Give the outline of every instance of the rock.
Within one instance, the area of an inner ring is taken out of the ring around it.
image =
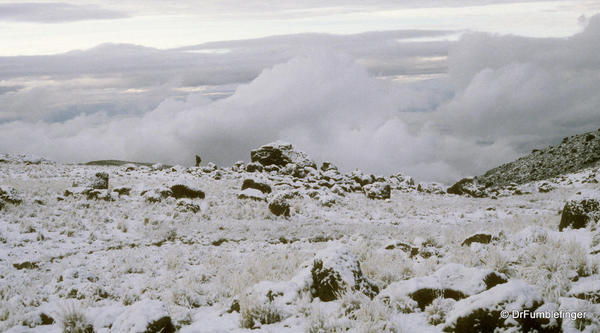
[[[567,201],[563,209],[561,219],[559,226],[559,231],[561,231],[565,228],[570,227],[574,229],[584,228],[591,222],[598,222],[600,219],[600,193],[592,191],[586,191],[579,194]]]
[[[479,294],[458,301],[452,310],[448,313],[444,331],[449,332],[489,332],[511,330],[517,332],[556,332],[560,331],[560,327],[545,327],[550,321],[546,319],[534,319],[530,317],[520,318],[511,318],[506,319],[501,317],[501,311],[528,311],[532,313],[543,304],[543,298],[537,289],[521,280],[514,280],[496,286]]]
[[[335,170],[336,171],[339,169],[329,161],[324,161],[321,166],[321,171]]]
[[[0,201],[0,210],[2,210],[4,208],[5,204],[3,200],[1,198]]]
[[[205,197],[205,193],[199,189],[193,187],[188,185],[181,184],[177,184],[170,187],[171,193],[170,195],[178,199],[184,198],[195,199],[195,198],[204,199]]]
[[[175,333],[175,328],[165,306],[162,302],[155,300],[142,300],[128,307],[121,315],[117,317],[111,328],[111,332],[128,333]]]
[[[238,172],[244,170],[245,170],[244,163],[244,161],[240,161],[242,160],[235,162],[233,166],[232,167],[232,171]]]
[[[195,155],[195,167],[199,167],[201,163],[202,160],[201,159],[199,155]]]
[[[18,193],[16,189],[10,186],[0,186],[0,200],[2,200],[5,202],[17,205],[23,202],[23,197]]]
[[[126,195],[130,195],[131,191],[131,188],[129,187],[117,187],[119,188],[115,188],[113,191],[119,194],[119,196]]]
[[[248,172],[261,172],[263,171],[263,167],[261,164],[253,162],[247,164],[245,170]]]
[[[90,182],[89,187],[93,189],[100,189],[100,190],[104,189],[108,189],[109,185],[109,174],[105,172],[98,172]]]
[[[141,196],[143,196],[147,202],[152,202],[150,203],[158,202],[169,197],[170,196],[172,196],[172,192],[170,188],[164,187],[156,187],[158,188],[153,188],[144,190],[141,192]]]
[[[395,189],[399,190],[403,190],[414,189],[415,185],[414,179],[410,176],[406,176],[400,173],[398,173],[391,176],[390,175],[389,181],[391,186]]]
[[[417,187],[417,191],[419,192],[431,194],[445,194],[446,192],[440,183],[419,183]]]
[[[325,249],[317,253],[313,260],[304,263],[300,272],[288,281],[263,281],[253,286],[246,294],[246,299],[253,300],[247,304],[240,302],[240,310],[242,317],[242,326],[246,328],[252,328],[281,321],[297,313],[297,303],[304,294],[314,298],[318,297],[325,302],[337,299],[345,292],[351,290],[358,291],[372,298],[377,294],[379,288],[365,277],[360,268],[360,264],[356,258],[350,251],[343,247],[336,246],[331,248]]]
[[[376,182],[371,184],[363,186],[363,190],[366,196],[370,199],[377,199],[381,200],[390,198],[391,188],[390,184],[380,182]]]
[[[547,193],[555,189],[555,186],[552,185],[547,182],[544,182],[538,186],[538,191],[541,193]]]
[[[537,152],[527,155],[509,163],[497,167],[488,171],[483,175],[476,177],[477,181],[488,186],[503,186],[510,183],[524,184],[529,182],[546,180],[566,174],[577,172],[586,168],[600,166],[600,136],[589,132],[570,137],[560,145],[541,149]]]
[[[252,162],[257,162],[264,166],[269,165],[275,165],[282,167],[290,163],[295,163],[299,168],[312,167],[316,169],[316,163],[309,158],[304,152],[296,151],[291,144],[284,142],[278,141],[264,145],[257,149],[251,151],[251,158]]]
[[[486,189],[482,186],[479,186],[477,182],[472,178],[464,178],[447,189],[447,193],[461,195],[465,195],[477,198],[486,197],[484,190]]]
[[[216,164],[212,162],[209,162],[206,166],[202,168],[202,171],[206,173],[210,173],[214,171],[218,170],[218,168]]]
[[[275,195],[269,202],[269,206],[268,204],[269,209],[274,215],[279,216],[283,215],[284,216],[289,217],[290,215],[290,206],[283,195]]]
[[[415,247],[409,244],[402,242],[394,242],[389,244],[384,247],[385,250],[390,250],[399,249],[413,257],[417,255],[419,251],[418,247]]]
[[[459,300],[489,289],[499,284],[505,283],[507,280],[505,276],[490,269],[476,268],[468,267],[458,264],[448,264],[443,266],[434,273],[428,276],[422,277],[418,277],[393,283],[383,290],[379,296],[387,299],[393,303],[405,297],[409,297],[417,302],[418,307],[422,310],[432,302],[436,297],[448,298]]]
[[[332,247],[318,252],[309,268],[312,277],[311,290],[312,297],[318,297],[321,301],[326,302],[336,300],[345,292],[351,290],[360,292],[371,298],[375,297],[379,292],[379,287],[373,283],[362,273],[359,262],[352,252],[342,246]]]
[[[334,195],[323,193],[319,193],[317,198],[320,204],[325,207],[331,207],[336,204],[337,201]]]
[[[196,213],[200,211],[200,206],[196,204],[190,199],[185,198],[187,199],[181,199],[177,201],[177,206],[179,211],[184,212],[189,212]]]
[[[37,327],[35,326],[51,325],[55,323],[55,320],[51,316],[46,313],[39,310],[35,310],[26,314],[22,324],[30,328]]]
[[[113,199],[111,195],[109,190],[103,189],[104,190],[98,189],[87,189],[82,192],[86,195],[87,200],[98,200],[109,201],[113,201]]]
[[[355,170],[350,173],[349,178],[350,178],[359,184],[360,184],[361,187],[374,182],[376,180],[375,179],[374,175],[369,175],[362,173],[363,172],[359,170]]]
[[[248,188],[247,189],[240,191],[237,195],[239,199],[249,199],[259,201],[264,201],[266,200],[266,196],[260,191],[256,189]]]
[[[464,240],[461,244],[463,246],[469,246],[473,243],[477,243],[488,244],[492,240],[492,236],[489,234],[482,233],[478,233],[471,236]]]
[[[248,188],[256,189],[260,191],[265,194],[271,193],[272,189],[271,190],[271,186],[266,183],[255,180],[257,179],[249,178],[245,178],[243,182],[241,189],[242,190],[244,190]]]

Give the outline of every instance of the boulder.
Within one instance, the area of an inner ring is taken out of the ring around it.
[[[269,202],[269,206],[268,204],[269,209],[273,214],[277,216],[281,216],[282,215],[287,217],[290,216],[290,206],[288,202],[286,200],[284,195],[283,194],[281,195],[277,195],[272,198]]]
[[[141,192],[141,196],[143,196],[146,201],[151,203],[155,202],[159,202],[167,198],[172,195],[172,192],[170,188],[164,187],[156,187],[158,188],[153,188],[144,190]]]
[[[246,302],[240,302],[240,310],[242,318],[242,327],[249,328],[255,328],[261,325],[276,323],[297,314],[297,303],[304,295],[317,298],[324,302],[332,301],[339,298],[343,293],[352,290],[362,293],[372,298],[377,295],[379,288],[365,277],[360,268],[360,264],[354,255],[347,248],[337,246],[319,251],[312,260],[304,263],[300,272],[288,281],[263,281],[253,286],[246,294]]]
[[[541,193],[547,193],[555,189],[555,186],[554,186],[547,182],[544,182],[538,186],[538,191]]]
[[[322,206],[327,207],[332,207],[337,201],[335,196],[330,194],[324,193],[319,193],[318,191],[318,195],[315,197],[319,202]]]
[[[10,186],[0,186],[0,200],[2,200],[5,202],[13,204],[18,204],[22,203],[23,199],[23,197],[18,193],[16,189]]]
[[[317,253],[309,268],[312,280],[311,287],[311,293],[314,298],[318,297],[321,301],[326,302],[338,299],[344,293],[351,290],[360,292],[371,298],[375,297],[379,292],[379,287],[368,279],[361,270],[359,261],[352,252],[342,246],[333,247],[325,249]]]
[[[361,187],[374,182],[375,180],[375,176],[371,174],[365,174],[361,171],[359,170],[355,170],[350,173],[349,178],[350,178],[360,185]]]
[[[329,161],[324,161],[320,167],[321,171],[335,170],[336,171],[339,169]]]
[[[485,197],[486,196],[484,191],[485,187],[479,185],[475,179],[471,178],[464,178],[459,181],[447,189],[447,193],[461,195],[465,195],[477,198]]]
[[[567,201],[563,209],[561,219],[559,226],[559,231],[561,231],[565,228],[570,227],[574,229],[585,228],[590,222],[595,223],[600,220],[600,193],[593,191],[586,191],[579,194]]]
[[[165,306],[162,302],[155,300],[142,300],[128,307],[121,315],[117,317],[111,328],[111,332],[128,333],[175,333],[175,328]]]
[[[170,187],[171,193],[170,195],[178,199],[184,198],[195,199],[195,198],[204,199],[205,197],[205,193],[199,189],[193,187],[188,185],[182,184],[176,184]]]
[[[99,172],[94,175],[94,176],[90,181],[89,185],[87,186],[93,189],[100,189],[100,190],[104,189],[108,189],[109,185],[109,174],[105,172]]]
[[[264,182],[262,182],[252,178],[245,178],[243,182],[241,189],[242,190],[244,190],[248,188],[256,189],[260,191],[265,194],[271,193],[272,190],[270,185]]]
[[[112,190],[117,193],[118,193],[119,196],[126,195],[130,195],[131,191],[131,187],[119,187]]]
[[[419,183],[417,186],[417,191],[419,192],[431,194],[444,194],[446,193],[441,184],[437,183]]]
[[[3,200],[1,198],[0,201],[0,210],[2,210],[4,208],[5,204]]]
[[[469,246],[473,243],[489,244],[492,239],[492,235],[484,233],[479,233],[471,236],[465,239],[461,244],[463,246]]]
[[[363,190],[366,196],[370,199],[379,199],[381,200],[390,198],[391,188],[390,184],[381,182],[377,182],[363,186]]]
[[[177,201],[177,207],[179,211],[184,212],[189,212],[196,213],[200,210],[200,206],[194,203],[191,199],[185,198],[186,199],[181,199]]]
[[[534,319],[529,316],[523,316],[523,318],[513,318],[511,314],[508,318],[503,318],[502,311],[509,311],[509,315],[516,311],[534,313],[543,303],[542,295],[536,288],[520,280],[514,280],[498,285],[488,290],[462,300],[458,301],[447,315],[446,323],[443,330],[447,332],[490,332],[510,330],[516,332],[560,332],[560,327],[549,327],[550,319]]]
[[[257,201],[264,201],[266,200],[266,196],[260,191],[256,189],[248,188],[241,191],[237,195],[239,199],[249,199]]]
[[[252,162],[246,165],[245,170],[248,172],[261,172],[263,171],[263,167],[261,164]]]
[[[105,189],[87,189],[82,192],[86,195],[87,200],[98,200],[109,201],[113,201],[113,199],[109,190]]]
[[[316,169],[316,163],[309,158],[304,152],[296,151],[292,145],[285,142],[279,141],[264,145],[257,149],[251,151],[251,158],[252,162],[257,162],[264,166],[269,165],[275,165],[282,167],[289,163],[293,163],[302,168],[307,167],[312,167]]]
[[[392,303],[405,297],[409,297],[417,302],[418,307],[422,310],[430,304],[436,297],[448,298],[459,300],[489,289],[499,284],[505,283],[507,280],[505,276],[490,269],[467,267],[459,264],[448,264],[443,266],[437,271],[429,276],[419,277],[392,283],[380,293],[379,297],[386,298]]]

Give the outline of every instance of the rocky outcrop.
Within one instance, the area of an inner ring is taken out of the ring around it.
[[[269,203],[268,207],[271,212],[272,213],[277,216],[281,216],[282,215],[287,217],[290,216],[290,205],[285,198],[285,196],[281,194],[274,196],[270,201],[269,199]]]
[[[248,188],[256,189],[260,191],[265,194],[271,193],[272,190],[270,185],[265,182],[263,182],[253,178],[245,178],[242,184],[241,190],[244,190]]]
[[[574,229],[585,228],[590,222],[595,223],[600,220],[600,193],[593,191],[586,191],[579,194],[567,201],[563,209],[561,219],[559,226],[559,230],[561,231],[565,228],[570,227]]]
[[[292,163],[299,167],[311,167],[316,169],[316,163],[308,157],[305,153],[295,150],[291,144],[279,141],[264,145],[257,149],[251,151],[251,162],[257,162],[264,166],[271,165],[282,167],[286,166],[288,163]]]
[[[423,277],[418,277],[393,283],[383,290],[379,296],[392,303],[405,297],[413,299],[421,310],[425,309],[437,297],[459,300],[482,292],[507,281],[505,276],[490,269],[476,268],[472,268],[457,264],[447,264],[431,275]]]
[[[257,201],[264,201],[266,200],[266,196],[260,191],[256,189],[248,188],[241,191],[237,195],[239,199],[249,199]]]
[[[88,187],[94,189],[108,189],[109,185],[109,174],[105,172],[99,172],[94,175],[94,176],[90,181]]]
[[[10,186],[0,186],[0,200],[1,200],[5,202],[17,205],[23,202],[23,198],[15,188]]]
[[[473,243],[477,243],[486,244],[490,243],[492,239],[492,235],[484,233],[479,233],[471,236],[465,239],[461,244],[463,246],[469,246]]]
[[[576,172],[585,168],[600,165],[600,130],[596,131],[590,132],[565,138],[559,145],[549,147],[539,150],[535,150],[531,153],[514,161],[495,168],[488,171],[484,174],[475,178],[478,182],[486,187],[499,186],[503,186],[512,183],[521,184],[548,179],[563,174]]]
[[[447,193],[452,194],[462,195],[466,195],[478,198],[487,196],[484,191],[485,188],[480,186],[473,178],[464,178],[447,189]]]
[[[549,325],[550,319],[535,319],[530,316],[524,316],[520,318],[512,318],[512,311],[534,313],[543,303],[541,293],[535,288],[520,280],[514,280],[507,283],[501,284],[479,294],[458,301],[447,315],[446,323],[444,327],[444,332],[492,332],[509,330],[517,332],[559,332],[561,327]],[[503,314],[504,310],[510,311],[508,317]]]
[[[170,187],[171,193],[170,195],[177,199],[185,198],[194,199],[196,198],[203,199],[205,198],[205,193],[199,189],[193,187],[193,186],[182,184],[176,184]]]
[[[339,298],[345,292],[351,290],[358,291],[372,298],[379,293],[379,288],[366,277],[361,270],[359,261],[349,250],[344,247],[333,247],[335,248],[326,249],[318,253],[309,268],[312,276],[311,292],[313,297],[325,302],[331,301]]]
[[[370,199],[378,199],[380,200],[389,199],[391,194],[391,188],[390,184],[381,182],[377,182],[363,186],[363,190],[366,196]]]

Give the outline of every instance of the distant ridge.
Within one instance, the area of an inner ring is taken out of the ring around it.
[[[541,150],[534,149],[531,153],[512,162],[501,165],[488,171],[483,175],[474,178],[477,183],[486,187],[501,186],[507,185],[512,183],[517,184],[522,184],[530,182],[544,180],[564,174],[577,172],[579,170],[600,165],[600,128],[599,130],[585,133],[564,138],[562,142],[556,146],[550,146]]]

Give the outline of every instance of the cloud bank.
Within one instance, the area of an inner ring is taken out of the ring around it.
[[[36,22],[39,23],[57,23],[89,20],[104,19],[115,19],[129,17],[123,12],[107,9],[101,7],[96,5],[80,5],[65,3],[54,3],[20,2],[18,3],[8,3],[0,4],[0,21]]]
[[[583,32],[566,39],[539,39],[471,33],[450,47],[448,63],[448,78],[400,84],[378,79],[350,54],[329,48],[314,48],[263,71],[250,83],[239,85],[231,96],[215,101],[199,93],[188,94],[185,98],[168,98],[151,111],[141,114],[112,114],[105,112],[85,114],[60,122],[17,120],[0,124],[0,151],[33,153],[60,160],[75,161],[110,158],[190,164],[195,153],[225,166],[237,160],[248,160],[249,149],[277,139],[290,141],[319,160],[330,160],[347,170],[357,167],[371,172],[388,173],[403,171],[420,179],[450,182],[464,176],[476,174],[526,153],[533,148],[559,141],[562,137],[600,127],[600,60],[595,56],[600,46],[600,16],[592,17]]]

